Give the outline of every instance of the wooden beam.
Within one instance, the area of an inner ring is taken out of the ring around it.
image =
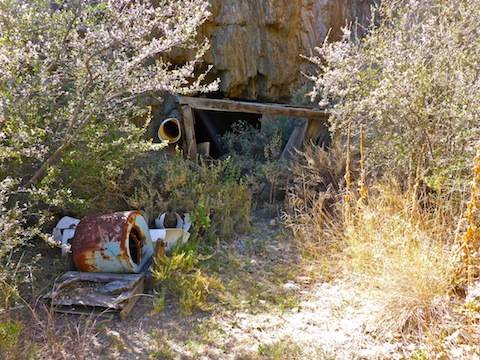
[[[304,141],[306,131],[309,123],[308,119],[303,119],[298,123],[294,125],[294,129],[282,153],[280,158],[288,161],[292,160],[296,153],[295,152],[296,149],[299,150],[301,149]]]
[[[186,148],[184,149],[185,155],[188,159],[195,160],[197,156],[197,146],[194,127],[195,123],[195,118],[193,108],[187,105],[183,105],[181,108],[182,115],[184,128],[185,132],[185,140]]]
[[[255,114],[278,115],[298,117],[303,117],[311,119],[320,118],[326,120],[329,116],[328,110],[318,110],[306,107],[294,106],[290,105],[267,103],[261,103],[238,101],[201,98],[183,96],[179,96],[179,105],[187,105],[194,109],[230,112],[251,113]]]

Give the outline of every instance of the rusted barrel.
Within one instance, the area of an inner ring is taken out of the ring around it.
[[[79,271],[90,272],[109,272],[138,273],[153,254],[153,248],[147,222],[139,211],[129,211],[103,215],[86,217],[82,219],[75,230],[75,234],[71,241],[72,245],[72,253],[75,265]]]

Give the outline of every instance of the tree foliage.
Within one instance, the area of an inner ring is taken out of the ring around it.
[[[59,209],[64,212],[83,211],[94,203],[112,206],[112,192],[118,188],[121,175],[136,157],[152,149],[151,142],[144,140],[144,129],[130,120],[140,117],[148,118],[149,104],[160,99],[164,91],[177,93],[209,91],[217,84],[202,85],[203,75],[195,74],[195,67],[209,44],[197,41],[197,28],[208,16],[208,2],[203,0],[160,0],[156,1],[122,0],[1,0],[0,5],[0,178],[2,186],[0,190],[0,227],[2,238],[15,233],[12,226],[22,227],[27,208],[36,210],[39,215],[41,209]],[[192,57],[183,64],[175,66],[164,60],[168,53],[179,48],[187,49]],[[32,208],[32,201],[36,201],[39,206]],[[23,233],[18,230],[18,237],[23,237]]]
[[[422,148],[426,149],[424,160],[434,187],[441,188],[449,184],[452,179],[466,175],[479,136],[480,108],[480,68],[479,64],[480,46],[478,27],[480,20],[480,1],[446,0],[422,0],[399,1],[387,0],[374,9],[371,23],[366,36],[360,40],[352,27],[345,29],[342,41],[324,44],[318,51],[319,55],[310,59],[320,68],[318,74],[311,77],[316,82],[312,95],[321,96],[321,105],[332,106],[332,130],[346,131],[349,123],[353,124],[353,131],[358,133],[361,124],[365,124],[368,167],[373,172],[389,172],[399,175],[407,173],[413,158],[416,163]]]

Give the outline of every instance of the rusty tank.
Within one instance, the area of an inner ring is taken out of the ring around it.
[[[89,216],[82,219],[75,230],[75,234],[71,241],[73,259],[78,271],[90,272],[139,273],[154,253],[148,224],[140,211],[129,211],[103,215]]]

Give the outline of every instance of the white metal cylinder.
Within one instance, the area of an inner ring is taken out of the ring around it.
[[[168,118],[163,120],[159,127],[158,134],[159,139],[163,141],[168,141],[169,144],[175,143],[180,140],[181,136],[181,128],[180,121],[176,118]]]

